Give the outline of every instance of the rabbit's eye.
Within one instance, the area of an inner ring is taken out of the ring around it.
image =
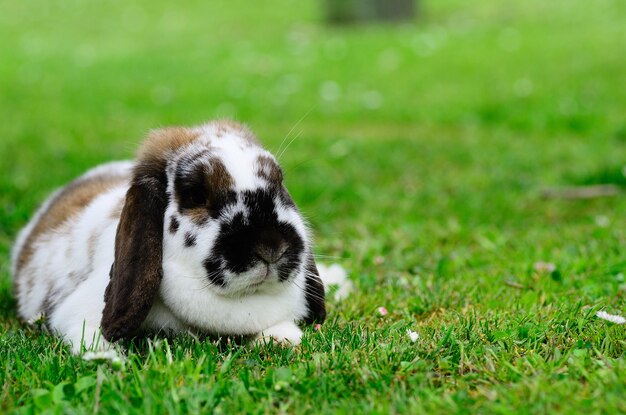
[[[204,186],[196,185],[181,189],[180,202],[181,200],[181,207],[189,209],[194,208],[202,207],[207,205],[207,194]]]
[[[194,191],[191,195],[191,202],[196,205],[200,205],[205,204],[206,200],[202,192],[198,191]]]

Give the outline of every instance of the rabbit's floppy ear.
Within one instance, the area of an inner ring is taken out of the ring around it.
[[[326,317],[325,300],[325,292],[324,285],[320,277],[312,254],[310,252],[307,257],[305,283],[305,296],[307,304],[308,312],[304,319],[305,324],[322,323]]]
[[[133,337],[148,314],[159,288],[163,272],[162,264],[163,220],[168,201],[166,168],[168,159],[178,148],[194,139],[197,135],[184,128],[167,128],[152,132],[140,150],[130,186],[127,192],[116,234],[114,261],[111,269],[110,280],[105,292],[105,305],[101,322],[102,334],[109,341]]]

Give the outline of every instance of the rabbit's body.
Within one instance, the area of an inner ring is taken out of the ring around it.
[[[44,315],[49,329],[60,333],[78,347],[83,336],[83,320],[85,324],[85,343],[92,344],[88,337],[97,334],[104,305],[104,292],[109,282],[109,272],[114,256],[115,234],[126,192],[132,176],[132,162],[116,162],[97,167],[53,194],[44,204],[32,220],[20,234],[13,250],[13,273],[19,316],[26,321],[33,321]]]
[[[268,336],[298,344],[301,334],[297,321],[322,321],[325,315],[323,303],[324,292],[313,262],[308,232],[293,203],[282,186],[282,176],[273,158],[258,145],[249,131],[234,123],[213,123],[194,129],[168,129],[155,132],[144,146],[137,162],[111,163],[95,168],[51,196],[18,237],[12,254],[14,282],[20,318],[31,322],[44,314],[47,327],[64,337],[77,353],[83,347],[107,347],[107,340],[132,337],[143,330],[191,331],[219,335],[247,335]]]

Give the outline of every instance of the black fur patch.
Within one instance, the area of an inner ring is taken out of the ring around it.
[[[172,215],[170,222],[169,230],[171,234],[175,234],[178,230],[180,225],[179,221],[174,217]]]
[[[325,300],[325,290],[317,269],[313,256],[309,254],[307,261],[305,287],[305,296],[307,304],[308,312],[304,319],[305,324],[322,323],[326,317]]]
[[[244,217],[243,213],[236,214],[230,222],[222,224],[215,246],[214,257],[209,258],[207,262],[221,264],[223,259],[225,268],[234,273],[241,273],[246,271],[263,259],[257,254],[260,250],[274,253],[281,252],[276,261],[280,281],[286,281],[300,265],[301,255],[304,249],[304,242],[295,229],[291,224],[279,221],[274,207],[274,194],[267,190],[245,191],[242,195],[242,200],[249,213],[248,217]]]
[[[236,193],[230,189],[233,185],[233,181],[224,165],[219,159],[210,157],[210,152],[204,151],[193,157],[181,160],[176,170],[174,182],[175,191],[180,213],[188,216],[196,224],[203,225],[211,218],[217,218],[225,205],[236,202]],[[205,163],[199,163],[198,160],[204,158]]]
[[[222,287],[226,285],[223,278],[221,266],[219,261],[210,258],[205,260],[203,264],[207,272],[207,276],[210,281],[215,285]]]
[[[296,209],[296,205],[295,203],[286,189],[286,188],[282,187],[280,190],[279,195],[281,201],[286,207],[290,207]]]
[[[196,243],[196,236],[190,233],[186,233],[185,235],[185,239],[184,243],[185,247],[191,247],[195,245]]]

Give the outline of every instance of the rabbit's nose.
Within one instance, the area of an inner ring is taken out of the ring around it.
[[[266,244],[260,244],[256,246],[254,252],[260,259],[268,264],[273,264],[279,261],[283,257],[286,252],[288,248],[287,244],[283,242],[275,246],[271,246]]]

